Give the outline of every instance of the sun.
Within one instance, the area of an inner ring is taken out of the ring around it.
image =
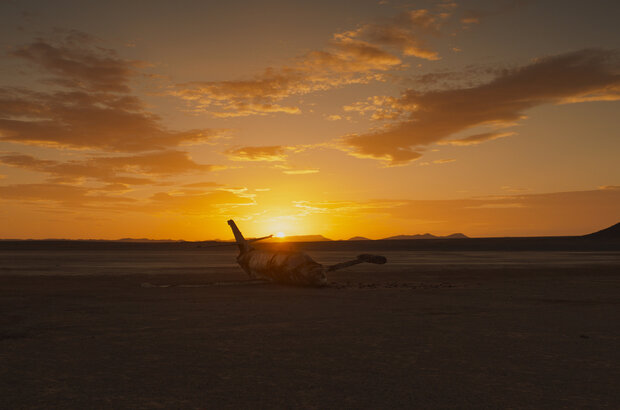
[[[274,236],[278,238],[284,238],[286,235],[282,232],[277,232]]]

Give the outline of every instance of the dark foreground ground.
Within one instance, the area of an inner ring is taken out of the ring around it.
[[[16,259],[5,258],[5,272],[0,278],[0,408],[38,408],[428,408],[620,408],[620,252],[569,254],[566,263],[545,263],[545,254],[520,254],[513,263],[510,254],[482,261],[463,252],[458,263],[441,264],[447,254],[430,252],[416,263],[394,256],[395,263],[379,267],[367,265],[332,274],[330,288],[312,289],[266,285],[208,285],[213,281],[243,279],[237,268],[224,266],[193,274],[173,273],[141,274],[139,268],[91,276],[19,275],[8,268]],[[202,287],[150,287],[143,284],[203,285]]]

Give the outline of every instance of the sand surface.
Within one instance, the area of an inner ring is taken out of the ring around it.
[[[524,408],[619,408],[620,398],[620,252],[387,252],[389,263],[383,266],[357,266],[330,275],[330,288],[313,289],[267,285],[210,286],[212,282],[245,279],[226,252],[205,255],[196,251],[170,252],[0,252],[0,408],[36,408]],[[341,262],[344,254],[324,252],[312,256],[323,263]],[[178,286],[152,288],[145,284]]]

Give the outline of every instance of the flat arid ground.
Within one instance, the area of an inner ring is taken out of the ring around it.
[[[234,265],[234,250],[212,252],[201,250],[0,250],[0,407],[5,409],[70,407],[75,408],[432,408],[620,408],[620,251],[581,252],[537,251],[385,251],[389,263],[383,266],[363,265],[332,273],[328,288],[316,289],[270,285],[227,285],[218,282],[245,279],[240,269]],[[355,250],[309,252],[318,261],[329,265],[356,255]]]

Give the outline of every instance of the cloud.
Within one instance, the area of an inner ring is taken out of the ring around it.
[[[186,100],[192,107],[193,112],[207,112],[216,117],[231,117],[277,113],[299,114],[302,110],[296,106],[286,106],[278,103],[284,99],[294,95],[301,95],[349,84],[363,84],[380,78],[376,72],[389,70],[401,64],[401,59],[365,42],[339,38],[331,42],[332,49],[328,51],[316,51],[306,54],[296,65],[268,69],[248,80],[197,82],[179,84],[171,94]]]
[[[255,205],[254,199],[248,195],[243,195],[225,190],[211,191],[213,192],[192,194],[193,193],[182,193],[160,192],[151,196],[149,204],[145,205],[145,209],[151,212],[167,212],[184,214],[189,215],[204,215],[208,212],[225,213],[237,207]]]
[[[229,159],[237,161],[265,161],[270,162],[285,161],[287,158],[287,152],[294,147],[280,146],[248,146],[239,148],[230,149],[225,152]]]
[[[465,14],[460,20],[464,25],[465,26],[466,26],[474,24],[478,24],[480,22],[480,18],[477,14],[473,12],[468,12],[470,13],[465,13]]]
[[[441,26],[444,20],[449,17],[449,13],[445,11],[442,13],[433,13],[427,9],[417,9],[415,10],[408,11],[401,15],[401,19],[403,18],[413,26],[421,29],[436,35],[438,35]]]
[[[220,190],[208,192],[157,192],[147,199],[137,199],[118,195],[118,191],[113,195],[108,195],[109,187],[97,188],[51,183],[41,183],[37,184],[17,184],[0,186],[0,201],[17,201],[21,204],[37,205],[42,210],[46,205],[61,206],[65,209],[75,210],[79,208],[101,209],[125,212],[150,213],[170,213],[202,216],[206,213],[221,214],[228,212],[236,207],[254,205],[255,201],[251,196]]]
[[[517,134],[514,132],[489,132],[487,133],[477,134],[462,138],[458,139],[448,140],[438,142],[438,144],[443,145],[450,145],[463,146],[476,145],[480,144],[484,142],[506,137],[511,136]]]
[[[184,187],[193,188],[208,188],[222,186],[222,184],[210,181],[204,181],[206,182],[201,182],[185,184],[183,185]]]
[[[196,163],[184,152],[170,150],[127,156],[103,157],[91,157],[81,160],[73,160],[65,162],[50,160],[39,159],[32,156],[16,153],[7,153],[0,156],[0,164],[49,174],[54,182],[74,183],[86,178],[112,184],[135,185],[153,184],[161,182],[154,177],[169,177],[185,173],[200,172],[208,172],[214,169],[214,165],[200,164]]]
[[[0,140],[32,145],[97,149],[125,152],[132,152],[159,149],[186,144],[203,143],[219,135],[218,131],[209,129],[193,130],[180,132],[169,130],[160,123],[160,118],[144,109],[140,100],[133,96],[101,93],[88,93],[80,91],[43,93],[13,88],[0,88]]]
[[[329,115],[325,118],[329,121],[335,121],[342,120],[343,118],[342,116],[338,115]]]
[[[406,56],[413,56],[428,60],[438,60],[439,56],[438,52],[429,48],[419,38],[408,31],[399,27],[384,25],[366,25],[351,34],[357,36],[361,36],[369,38],[378,43],[387,46],[396,48],[401,53]]]
[[[393,166],[400,165],[405,165],[421,157],[422,154],[413,150],[409,147],[399,147],[392,144],[386,144],[374,134],[364,135],[358,135],[355,134],[343,137],[342,142],[343,142],[342,149],[355,157],[365,159],[379,159]]]
[[[440,58],[438,52],[427,46],[421,38],[427,35],[439,36],[442,27],[452,15],[452,6],[444,7],[439,7],[435,12],[428,9],[417,9],[405,11],[394,18],[382,23],[373,23],[362,25],[357,29],[345,33],[352,38],[362,38],[375,44],[394,48],[403,55],[416,57],[428,60],[436,60]]]
[[[282,169],[282,173],[289,175],[295,175],[314,174],[320,172],[320,170],[315,168],[305,168],[296,166],[292,166],[288,164],[278,164],[273,167],[275,168]]]
[[[206,112],[216,117],[229,117],[251,115],[262,115],[276,112],[296,114],[302,112],[298,106],[281,105],[281,101],[292,96],[306,94],[351,84],[362,84],[383,79],[382,73],[403,67],[403,63],[398,54],[430,60],[438,60],[438,53],[424,44],[420,37],[429,34],[438,35],[441,27],[451,14],[445,4],[434,12],[424,9],[409,11],[387,21],[362,25],[355,29],[334,34],[324,49],[310,51],[284,66],[267,68],[263,72],[245,80],[213,81],[197,81],[178,85],[171,93],[187,101],[195,112]]]
[[[137,201],[131,198],[118,196],[119,195],[111,196],[96,194],[100,190],[89,188],[50,183],[43,183],[41,184],[17,184],[0,186],[0,199],[5,200],[17,200],[23,203],[58,203],[68,206],[79,206],[99,204],[99,205],[112,204],[125,204]]]
[[[513,193],[521,192],[525,192],[529,191],[529,188],[527,188],[515,187],[506,185],[501,187],[502,190],[508,192],[515,192]]]
[[[528,65],[504,71],[491,81],[474,87],[419,92],[411,89],[404,92],[396,103],[409,113],[407,119],[366,134],[344,136],[343,141],[345,150],[358,157],[368,157],[387,161],[392,165],[402,165],[420,157],[419,147],[447,140],[456,134],[477,126],[489,126],[496,128],[511,126],[523,117],[526,110],[540,105],[565,103],[584,96],[591,100],[620,99],[620,79],[618,59],[614,52],[597,49],[587,49],[539,59]],[[462,138],[460,145],[469,145],[497,138],[502,134],[485,134]],[[446,142],[458,146],[460,142]]]
[[[300,212],[297,216],[307,216],[317,214],[330,214],[342,216],[354,217],[369,210],[373,211],[375,208],[386,206],[396,206],[396,202],[392,201],[385,202],[379,201],[366,202],[344,201],[309,201],[304,200],[300,201],[292,201],[294,207],[300,210]]]
[[[145,64],[143,62],[123,60],[118,56],[114,50],[106,49],[96,45],[97,41],[93,36],[75,30],[61,31],[57,30],[56,34],[61,34],[62,38],[55,44],[38,37],[34,42],[17,48],[8,54],[24,59],[53,75],[51,82],[67,87],[98,92],[115,92],[126,93],[130,91],[128,84],[131,77],[136,74],[135,67]]]
[[[182,173],[195,172],[206,172],[214,170],[215,166],[207,164],[198,164],[191,159],[188,153],[179,151],[169,150],[130,156],[124,156],[93,158],[91,161],[96,165],[108,167],[117,170],[125,172],[132,172],[149,175],[174,175]]]
[[[385,96],[373,96],[368,98],[364,101],[360,101],[343,107],[344,112],[356,112],[360,115],[366,115],[367,113],[371,113],[371,120],[393,120],[399,118],[406,110],[397,98]]]
[[[284,174],[295,175],[314,174],[319,172],[321,170],[317,169],[290,169],[288,170],[284,170],[283,172]]]
[[[401,59],[393,54],[382,49],[379,45],[367,41],[359,40],[353,33],[348,32],[335,34],[333,38],[329,43],[332,49],[331,51],[314,52],[308,54],[304,63],[308,67],[312,67],[320,71],[330,71],[343,74],[352,73],[362,73],[372,71],[385,71],[393,68],[401,64]]]
[[[253,161],[276,162],[281,162],[286,161],[291,153],[298,153],[310,148],[314,148],[324,145],[322,144],[316,144],[312,145],[307,145],[285,146],[278,145],[274,146],[248,146],[229,149],[223,152],[230,159],[234,161]],[[290,168],[286,165],[281,164],[274,166],[280,168]]]
[[[403,80],[403,83],[410,85],[410,87],[419,90],[465,88],[470,88],[475,87],[492,80],[503,73],[507,68],[497,64],[473,64],[462,67],[457,70],[441,69],[435,69],[432,71],[421,73],[416,73]]]
[[[160,117],[147,111],[141,100],[130,94],[129,82],[136,73],[135,68],[139,63],[120,59],[114,52],[95,45],[96,41],[87,34],[76,31],[59,31],[60,39],[55,41],[40,39],[11,51],[9,55],[21,59],[52,76],[47,82],[57,86],[55,91],[41,92],[16,87],[0,87],[0,140],[24,144],[126,152],[150,151],[188,144],[203,143],[218,136],[222,131],[207,129],[177,131],[171,130],[162,125]]]

